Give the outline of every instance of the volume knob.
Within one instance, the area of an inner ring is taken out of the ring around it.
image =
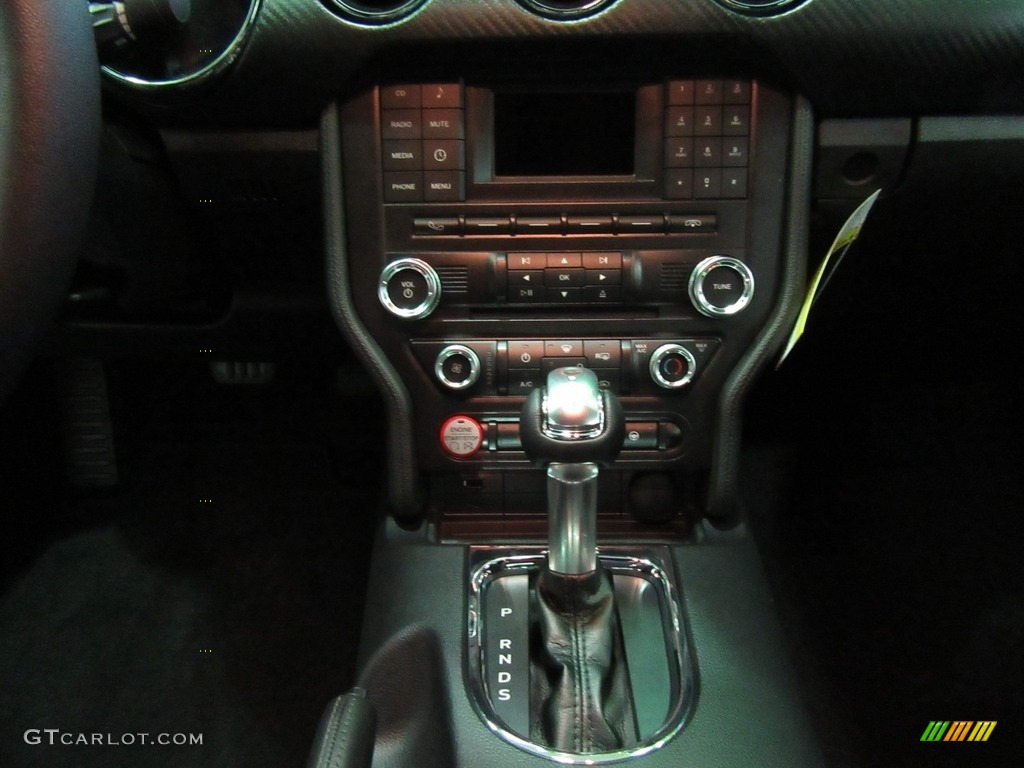
[[[402,258],[388,264],[382,271],[378,288],[378,297],[385,310],[402,319],[419,319],[430,315],[437,306],[441,295],[441,283],[437,273],[427,262],[414,258]]]

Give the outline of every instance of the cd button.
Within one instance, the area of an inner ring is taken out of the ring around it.
[[[419,108],[421,104],[421,86],[417,84],[382,86],[380,91],[381,107],[385,109]]]

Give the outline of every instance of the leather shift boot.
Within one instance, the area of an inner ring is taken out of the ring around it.
[[[637,740],[634,709],[610,577],[599,567],[594,573],[578,576],[556,575],[544,569],[539,574],[535,588],[534,625],[531,640],[531,738],[556,750],[578,754],[589,754],[613,751],[634,745]]]

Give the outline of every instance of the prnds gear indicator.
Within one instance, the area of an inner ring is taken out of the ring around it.
[[[450,455],[456,458],[467,458],[473,456],[482,448],[484,432],[480,423],[470,417],[462,415],[458,415],[450,418],[444,422],[440,430],[440,440],[442,448]]]

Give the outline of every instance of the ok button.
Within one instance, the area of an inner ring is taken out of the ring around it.
[[[550,268],[545,270],[545,286],[558,288],[579,287],[585,285],[585,270],[581,268],[561,269],[552,269]]]

